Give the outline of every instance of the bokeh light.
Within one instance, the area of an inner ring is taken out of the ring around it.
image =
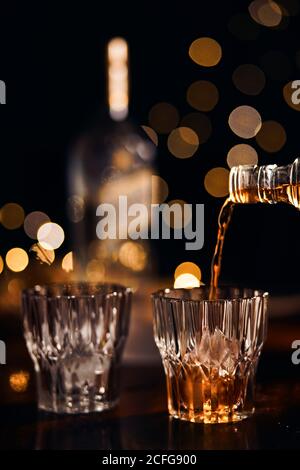
[[[77,195],[73,195],[68,198],[67,203],[67,213],[69,218],[72,222],[77,223],[81,221],[83,219],[85,211],[85,204],[83,198]]]
[[[24,230],[27,236],[33,239],[37,239],[37,233],[39,228],[45,223],[50,221],[50,219],[47,214],[44,213],[40,211],[35,211],[30,213],[25,217],[24,224]]]
[[[260,30],[258,24],[253,21],[251,17],[247,14],[243,13],[238,13],[229,20],[228,27],[229,31],[237,38],[241,40],[256,40],[259,35]]]
[[[163,218],[165,223],[174,229],[181,229],[185,227],[185,226],[189,224],[192,218],[192,210],[190,205],[186,202],[182,200],[176,199],[177,200],[172,200],[168,202],[170,209],[170,218],[168,213],[163,213]]]
[[[23,209],[19,204],[15,203],[7,203],[1,208],[0,213],[0,220],[2,224],[6,229],[10,229],[10,230],[19,228],[22,224],[23,224],[25,215]]]
[[[259,131],[261,127],[262,123],[261,116],[255,108],[246,105],[242,105],[234,109],[231,113],[229,117],[229,125],[231,129],[234,133],[240,137],[247,139],[254,137]]]
[[[180,264],[179,264],[175,270],[174,275],[175,281],[178,276],[179,276],[183,274],[191,274],[196,277],[200,282],[201,278],[201,271],[199,267],[195,263],[191,262],[184,262]]]
[[[12,271],[16,272],[20,272],[24,270],[27,266],[29,261],[28,255],[27,255],[26,251],[21,248],[16,247],[9,250],[6,255],[6,259],[5,257],[7,267]]]
[[[72,251],[68,253],[63,257],[62,264],[62,269],[68,273],[68,272],[72,272],[74,268],[73,263],[73,255]]]
[[[167,199],[169,192],[169,190],[167,182],[161,177],[157,175],[152,175],[151,179],[152,195],[151,200],[152,204],[158,204],[162,203]]]
[[[95,258],[103,261],[104,260],[110,259],[111,253],[106,243],[102,243],[104,241],[96,239],[98,240],[93,240],[89,245],[88,249],[88,253],[89,259],[95,259]]]
[[[184,159],[185,158],[189,158],[193,156],[197,150],[199,145],[199,139],[195,131],[187,127],[180,127],[175,129],[170,133],[167,144],[169,150],[175,157]]]
[[[146,266],[147,260],[147,254],[143,246],[137,242],[127,241],[121,245],[118,256],[120,263],[127,268],[138,272],[144,270]]]
[[[64,232],[61,226],[55,223],[49,222],[42,225],[39,229],[37,235],[38,240],[40,245],[44,248],[48,250],[52,250],[56,249],[60,247],[64,240]]]
[[[30,376],[29,372],[21,370],[22,371],[15,372],[9,375],[9,384],[11,389],[16,392],[19,393],[25,392],[27,390],[30,377]]]
[[[134,161],[134,157],[132,153],[125,148],[122,147],[115,150],[112,155],[112,164],[115,168],[115,171],[119,170],[120,171],[125,171],[129,170],[132,166]],[[84,215],[84,210],[82,210],[82,219]],[[82,208],[84,208],[84,202],[82,201],[83,203]]]
[[[211,195],[215,197],[225,197],[229,192],[229,171],[222,167],[217,167],[208,171],[206,175],[205,174],[204,184],[206,191]]]
[[[288,57],[283,52],[279,51],[269,51],[261,57],[261,66],[264,71],[269,78],[273,80],[283,81],[284,80],[288,80],[291,75],[292,69],[290,61]]]
[[[281,124],[276,121],[271,120],[263,122],[261,129],[257,135],[256,140],[260,147],[264,150],[271,153],[279,151],[284,145],[286,141],[286,134],[285,130]]]
[[[199,65],[206,67],[210,67],[214,66],[220,62],[222,55],[222,50],[220,44],[215,40],[211,38],[207,37],[203,37],[193,41],[189,48],[189,55],[192,60]]]
[[[200,282],[198,278],[192,274],[187,273],[179,275],[175,280],[174,285],[174,289],[181,288],[187,288],[185,289],[201,287],[200,286]]]
[[[25,288],[25,282],[21,279],[17,279],[17,278],[15,279],[11,279],[8,283],[7,289],[9,293],[10,294],[14,296],[19,296],[20,292]]]
[[[211,122],[209,118],[206,114],[198,112],[194,112],[188,114],[182,118],[181,123],[180,123],[182,127],[187,127],[195,131],[198,136],[199,142],[201,144],[205,143],[211,135],[212,131],[212,126]]]
[[[262,91],[264,87],[266,82],[264,72],[260,68],[255,65],[251,64],[243,64],[236,68],[232,76],[233,82],[238,90],[248,95],[258,95]]]
[[[107,47],[108,71],[108,95],[109,111],[112,118],[117,121],[125,119],[128,113],[129,94],[128,89],[129,89],[128,70],[128,46],[126,40],[120,37],[117,37],[110,40]]]
[[[196,109],[200,111],[206,111],[204,112],[210,111],[217,105],[219,98],[219,93],[217,88],[212,82],[205,80],[200,80],[195,82],[190,85],[187,91],[187,101],[189,105]]]
[[[0,275],[2,272],[4,267],[4,263],[2,258],[0,255]]]
[[[96,282],[103,281],[105,277],[105,267],[103,263],[96,259],[93,259],[88,262],[86,269],[87,280],[91,282]]]
[[[176,108],[172,105],[168,103],[164,102],[160,102],[153,106],[150,111],[148,116],[150,126],[157,132],[163,134],[167,134],[178,125],[179,119],[179,114]]]
[[[279,5],[275,2],[270,0],[253,0],[248,7],[249,12],[254,21],[258,22],[257,23],[267,27],[274,27],[279,25],[282,19],[283,14],[281,9]]]
[[[247,144],[237,144],[230,149],[227,155],[227,163],[230,168],[234,166],[243,165],[256,165],[258,162],[258,156],[256,150],[251,146]]]
[[[48,250],[44,248],[38,243],[36,243],[30,248],[30,252],[33,252],[35,255],[35,257],[39,262],[43,264],[44,263],[50,265],[54,262],[55,258],[55,254],[54,250]]]
[[[293,109],[297,111],[300,111],[300,80],[298,85],[298,81],[290,81],[290,82],[286,84],[283,88],[283,95],[284,99],[289,106]],[[295,82],[295,88],[291,85]]]
[[[150,127],[145,125],[141,125],[142,128],[153,143],[157,146],[158,144],[158,136],[154,129],[153,129]]]

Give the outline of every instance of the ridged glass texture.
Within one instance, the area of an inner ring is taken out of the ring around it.
[[[128,330],[131,290],[119,285],[101,285],[83,283],[79,284],[39,286],[23,291],[22,304],[24,323],[24,333],[27,346],[34,363],[37,379],[38,407],[43,410],[59,413],[86,413],[95,411],[99,412],[113,407],[118,401],[119,393],[119,372],[121,357]]]
[[[266,334],[267,319],[266,314],[268,293],[246,289],[218,289],[216,300],[208,300],[208,291],[205,287],[195,289],[166,289],[152,295],[154,318],[154,330],[155,340],[161,355],[167,382],[168,406],[170,415],[177,418],[194,422],[211,423],[224,423],[242,420],[254,412],[254,383],[256,368]]]

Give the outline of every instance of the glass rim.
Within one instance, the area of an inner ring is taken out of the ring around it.
[[[94,298],[98,296],[104,296],[107,298],[120,294],[131,294],[133,291],[131,287],[127,287],[121,284],[115,283],[109,283],[102,282],[102,283],[83,281],[60,282],[45,284],[37,284],[29,288],[22,289],[22,297],[26,297],[40,299],[46,299],[50,300],[62,298],[66,299],[87,298]],[[53,288],[76,287],[83,287],[86,286],[90,286],[100,290],[90,294],[88,293],[68,294],[49,294],[49,288]],[[44,293],[40,293],[35,290],[37,289],[44,290]],[[102,288],[107,288],[111,290],[106,291]]]
[[[257,298],[261,298],[265,299],[269,297],[269,292],[265,291],[261,289],[241,288],[237,287],[223,286],[219,288],[220,290],[229,289],[236,289],[240,291],[252,291],[254,295],[249,295],[237,297],[220,298],[214,299],[205,298],[201,299],[183,298],[168,296],[165,294],[171,293],[175,291],[200,291],[205,289],[209,291],[209,287],[203,287],[185,288],[169,288],[161,289],[151,294],[152,299],[161,299],[168,300],[174,302],[210,303],[215,303],[219,302],[223,303],[228,302],[238,302],[242,300],[253,300]]]

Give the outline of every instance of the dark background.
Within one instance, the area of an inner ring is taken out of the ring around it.
[[[268,155],[257,146],[255,139],[245,142],[257,148],[260,164],[274,163],[286,165],[299,155],[299,113],[288,107],[282,96],[282,88],[289,80],[300,78],[295,59],[300,46],[299,33],[300,15],[289,17],[285,28],[266,28],[255,25],[258,31],[256,40],[238,40],[228,29],[228,23],[237,13],[247,13],[248,2],[187,1],[107,2],[21,2],[11,1],[1,3],[0,54],[0,78],[7,83],[7,104],[0,107],[0,205],[13,201],[22,205],[26,213],[41,209],[67,230],[68,223],[65,217],[67,160],[70,147],[80,133],[105,107],[105,85],[104,52],[107,40],[116,35],[124,36],[129,42],[131,70],[131,115],[138,124],[147,124],[149,109],[160,100],[170,102],[178,108],[181,116],[193,111],[186,102],[186,90],[191,83],[200,79],[210,79],[218,88],[220,95],[219,104],[209,113],[214,131],[207,143],[203,144],[192,159],[183,160],[174,158],[167,150],[165,137],[161,136],[158,151],[158,166],[170,189],[169,199],[183,199],[190,203],[205,203],[205,246],[199,253],[185,251],[182,242],[161,242],[159,263],[161,274],[171,274],[179,262],[191,260],[199,264],[203,272],[204,282],[208,281],[210,261],[216,237],[217,214],[223,200],[211,197],[205,190],[203,182],[206,171],[217,166],[227,167],[226,156],[231,146],[244,141],[232,133],[228,125],[228,114],[238,105],[246,104],[254,106],[265,120],[274,119],[283,125],[287,134],[287,142],[280,152]],[[300,217],[295,209],[287,206],[262,206],[236,208],[225,246],[222,281],[267,288],[272,291],[299,290],[300,243]],[[269,76],[262,94],[253,97],[242,94],[232,83],[232,73],[237,66],[246,63],[260,64],[261,57],[270,50],[281,50],[290,62],[289,79],[274,82]],[[200,36],[209,36],[221,43],[223,54],[221,62],[215,67],[205,69],[192,62],[188,55],[188,48],[192,41]],[[4,258],[6,250],[17,244],[29,249],[30,243],[21,229],[12,232],[0,228],[0,253]]]

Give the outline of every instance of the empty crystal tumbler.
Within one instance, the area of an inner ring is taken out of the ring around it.
[[[255,374],[262,347],[266,336],[267,320],[267,304],[268,294],[258,290],[228,288],[218,289],[215,300],[209,300],[209,289],[203,288],[193,289],[164,289],[152,295],[154,315],[154,330],[155,340],[161,355],[167,382],[168,410],[171,416],[187,421],[205,423],[225,423],[239,421],[251,415],[254,411]]]
[[[128,331],[129,316],[131,297],[131,289],[118,285],[79,283],[64,285],[37,286],[23,291],[22,306],[24,322],[24,333],[27,346],[35,367],[37,382],[38,406],[41,410],[59,413],[78,413],[99,412],[111,408],[118,403],[119,395],[119,372],[122,353]]]

